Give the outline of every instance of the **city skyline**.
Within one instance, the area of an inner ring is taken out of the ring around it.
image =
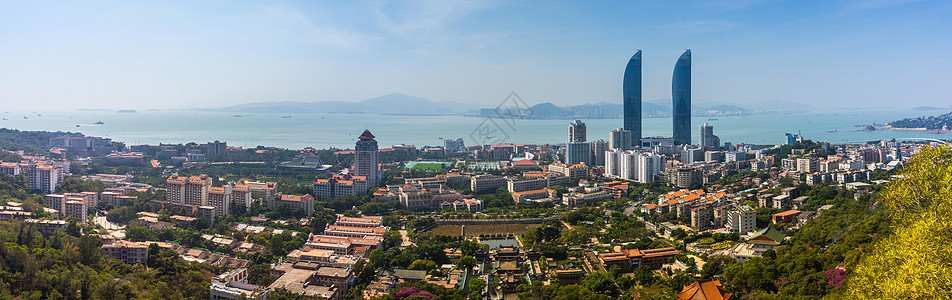
[[[551,102],[557,105],[622,101],[621,63],[636,49],[648,49],[652,60],[643,65],[643,99],[668,99],[666,79],[670,71],[663,58],[673,56],[686,47],[700,51],[694,91],[695,103],[731,102],[740,104],[771,100],[797,102],[820,107],[946,106],[952,87],[944,84],[952,59],[934,54],[948,51],[951,4],[938,1],[862,1],[798,3],[767,1],[726,1],[602,4],[597,6],[567,2],[426,2],[266,3],[244,2],[212,3],[137,2],[67,3],[55,6],[26,2],[8,4],[0,17],[0,61],[6,66],[0,76],[0,100],[11,110],[33,110],[35,106],[64,110],[93,107],[123,109],[218,107],[253,102],[286,101],[355,101],[392,93],[402,93],[438,100],[491,105],[513,90],[532,102]]]

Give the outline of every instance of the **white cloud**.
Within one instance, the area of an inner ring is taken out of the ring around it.
[[[389,3],[379,2],[372,3],[371,7],[374,12],[380,26],[385,30],[396,34],[407,35],[422,33],[427,33],[445,30],[453,22],[469,14],[494,7],[497,4],[492,1],[453,1],[431,0],[408,1],[404,7],[388,7]]]
[[[318,24],[306,15],[298,12],[282,9],[272,7],[268,9],[269,13],[287,26],[292,34],[299,35],[302,40],[307,43],[313,43],[342,48],[352,48],[359,47],[377,38],[372,35],[361,33],[341,26],[336,24]]]

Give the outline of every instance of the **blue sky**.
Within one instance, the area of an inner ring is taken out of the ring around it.
[[[770,100],[798,102],[822,108],[945,105],[952,103],[952,3],[943,1],[873,0],[839,1],[740,1],[621,1],[617,2],[515,1],[412,1],[400,2],[378,1],[97,1],[62,3],[35,1],[10,1],[0,4],[0,101],[8,110],[65,109],[100,107],[123,109],[211,107],[263,101],[355,101],[396,92],[442,101],[476,103],[493,106],[515,90],[529,103],[550,102],[561,105],[591,102],[621,102],[621,81],[627,59],[638,49],[644,50],[644,100],[670,98],[671,71],[675,60],[685,48],[693,49],[693,98],[695,103],[749,103]]]

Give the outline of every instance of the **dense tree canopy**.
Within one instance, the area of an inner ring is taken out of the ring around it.
[[[864,257],[847,283],[849,297],[856,298],[917,299],[946,299],[952,297],[952,256],[949,246],[952,242],[952,233],[949,229],[952,219],[952,150],[947,146],[923,148],[903,170],[901,178],[892,181],[882,193],[882,200],[894,222],[892,234],[870,248],[870,253]]]

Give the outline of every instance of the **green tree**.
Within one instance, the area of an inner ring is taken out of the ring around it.
[[[472,256],[466,255],[459,259],[456,264],[459,268],[464,269],[469,269],[476,265],[477,263],[476,259]]]
[[[67,234],[68,234],[75,237],[79,237],[81,233],[80,234],[80,229],[77,223],[74,219],[70,219],[67,226],[65,230]]]
[[[882,199],[894,223],[892,227],[893,232],[876,244],[856,268],[847,283],[847,294],[849,298],[912,299],[933,299],[948,298],[952,289],[952,254],[948,247],[952,242],[952,232],[947,228],[952,222],[952,190],[949,185],[952,180],[952,150],[947,146],[924,147],[901,172],[902,176],[893,180],[881,193]],[[837,278],[831,277],[831,282]]]
[[[474,278],[469,281],[468,287],[468,291],[471,293],[479,293],[476,295],[480,295],[487,284],[486,281],[480,278]]]
[[[423,259],[417,259],[410,264],[408,268],[414,270],[425,270],[427,271],[434,268],[436,264],[434,261]]]
[[[609,295],[613,295],[617,292],[617,288],[609,273],[601,271],[597,271],[586,274],[581,281],[581,285],[585,286],[588,289],[596,293],[604,294]]]
[[[400,246],[402,244],[403,238],[400,232],[395,230],[384,232],[383,237],[383,244],[382,249],[388,249]]]
[[[143,226],[138,223],[130,223],[126,228],[126,238],[132,241],[142,241],[153,240],[151,230]]]
[[[539,262],[540,268],[543,273],[546,272],[548,265],[547,261],[544,255],[541,258],[540,256]]]
[[[386,250],[380,249],[373,249],[369,255],[369,259],[372,265],[376,268],[390,268],[390,261],[388,253]]]

